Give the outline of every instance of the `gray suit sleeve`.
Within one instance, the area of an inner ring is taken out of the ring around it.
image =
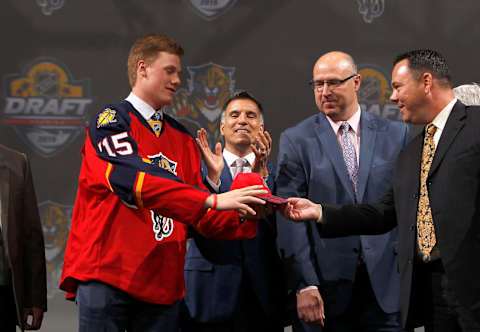
[[[277,242],[283,262],[289,289],[297,290],[312,285],[319,285],[319,279],[316,272],[314,254],[312,249],[311,232],[316,230],[312,228],[312,223],[295,223],[285,218],[279,213],[277,213],[277,221],[278,235]],[[285,132],[280,136],[280,144],[276,178],[277,194],[282,197],[306,197],[308,190],[308,183],[306,173],[301,159],[298,154],[298,149]]]

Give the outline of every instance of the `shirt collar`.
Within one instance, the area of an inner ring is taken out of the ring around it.
[[[140,113],[145,120],[150,120],[152,116],[156,111],[155,109],[154,109],[147,103],[141,99],[132,92],[128,95],[128,97],[124,99],[131,103],[136,110]],[[161,114],[163,119],[163,114],[162,110],[158,110]]]
[[[337,135],[340,127],[343,122],[347,122],[358,137],[360,124],[361,110],[360,106],[358,106],[357,111],[346,121],[333,121],[330,117],[326,116],[335,134]]]
[[[454,106],[457,101],[457,98],[454,98],[441,110],[433,120],[431,123],[433,123],[437,129],[438,130],[443,131],[449,116]]]
[[[223,156],[225,159],[229,167],[232,167],[232,164],[240,157],[225,149],[223,151]],[[252,152],[242,158],[246,158],[249,163],[249,166],[252,166],[255,159],[255,154]]]

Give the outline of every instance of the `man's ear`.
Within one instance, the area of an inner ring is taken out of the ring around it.
[[[422,78],[421,78],[424,85],[424,90],[425,94],[429,94],[431,91],[433,83],[433,77],[431,73],[427,72],[425,72],[424,74],[423,72]]]
[[[357,93],[360,88],[361,83],[362,79],[361,75],[360,74],[356,74],[358,75],[354,78],[354,85],[355,93],[356,91]]]
[[[144,60],[139,60],[137,64],[137,78],[140,77],[146,78],[146,69],[147,65]]]
[[[220,132],[222,136],[226,136],[224,134],[224,128],[225,124],[224,122],[220,122]]]

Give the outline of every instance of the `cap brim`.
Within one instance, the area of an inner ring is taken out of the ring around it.
[[[287,200],[281,197],[269,194],[261,194],[255,196],[266,201],[272,204],[279,205],[281,205],[287,203]]]

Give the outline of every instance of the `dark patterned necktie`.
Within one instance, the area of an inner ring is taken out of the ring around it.
[[[155,133],[157,137],[159,137],[162,127],[162,116],[161,112],[157,111],[151,116],[151,120],[148,121],[149,124]]]
[[[435,151],[435,146],[433,137],[437,129],[432,123],[427,128],[424,140],[422,155],[420,174],[420,194],[417,212],[417,232],[419,249],[423,255],[424,261],[428,261],[432,250],[436,243],[435,231],[433,221],[431,209],[429,202],[428,189],[426,184],[429,171],[431,166]]]
[[[356,200],[357,189],[358,175],[358,169],[357,158],[356,154],[355,147],[348,134],[350,126],[347,122],[343,122],[340,127],[341,133],[341,140],[343,157],[346,165],[350,180],[352,184],[354,190],[355,196]]]
[[[235,163],[232,163],[232,179],[236,179],[235,178],[237,174],[246,172],[248,168],[248,161],[244,158],[238,158],[238,159],[233,162]]]

